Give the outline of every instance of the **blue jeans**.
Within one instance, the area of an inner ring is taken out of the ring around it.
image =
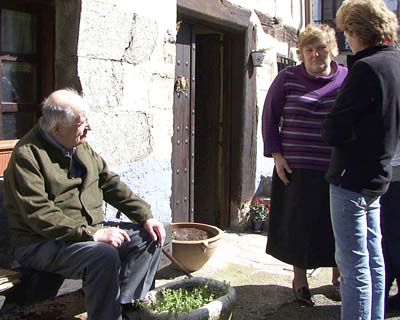
[[[380,210],[379,197],[373,197],[350,191],[330,184],[330,195],[331,215],[336,247],[335,258],[341,274],[341,294],[342,298],[341,319],[346,320],[384,320],[384,299],[385,277],[384,263],[381,245],[380,216]]]
[[[386,271],[385,279],[386,285],[385,294],[387,298],[394,279],[400,280],[400,213],[400,205],[398,196],[400,195],[400,181],[392,181],[387,192],[380,198],[381,210],[381,214],[382,244],[385,263],[385,273]]]

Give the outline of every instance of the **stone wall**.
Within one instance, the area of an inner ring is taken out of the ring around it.
[[[170,203],[172,174],[171,169],[171,142],[173,126],[173,96],[177,0],[153,0],[141,1],[119,0],[56,0],[56,77],[57,87],[72,86],[82,91],[91,104],[91,118],[92,131],[89,137],[89,141],[108,163],[136,193],[152,204],[154,215],[162,221],[171,221]],[[263,67],[257,69],[257,101],[260,119],[264,99],[268,88],[276,73],[276,54],[292,54],[286,40],[279,41],[265,32],[256,11],[273,18],[293,33],[303,25],[304,9],[304,1],[231,0],[232,3],[253,11],[252,21],[257,29],[258,47],[269,48],[268,58]],[[272,171],[273,161],[262,156],[262,141],[259,120],[257,140],[257,184],[261,174],[266,175]],[[115,214],[115,209],[106,207],[107,219],[113,220]]]
[[[171,220],[170,198],[171,194],[171,146],[173,111],[173,88],[174,80],[176,0],[155,0],[139,1],[117,0],[58,0],[56,6],[57,18],[56,45],[56,77],[57,87],[71,86],[81,90],[91,105],[90,119],[92,128],[89,139],[95,150],[103,156],[113,171],[120,174],[123,180],[138,194],[151,204],[155,217],[167,222]],[[114,220],[115,210],[107,206],[106,211],[107,219]]]

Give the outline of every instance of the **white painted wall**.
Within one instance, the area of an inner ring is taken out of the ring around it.
[[[271,36],[266,34],[263,30],[260,22],[254,10],[257,10],[265,14],[273,17],[277,17],[282,24],[298,29],[304,28],[305,5],[303,0],[233,0],[234,3],[252,10],[251,22],[255,25],[257,36],[257,48],[267,48],[267,54],[263,66],[256,69],[257,77],[256,83],[257,87],[258,126],[257,129],[257,144],[256,179],[255,183],[256,189],[259,184],[261,175],[268,176],[272,175],[274,164],[272,158],[266,158],[263,154],[263,142],[261,130],[261,120],[264,101],[270,85],[277,74],[277,54],[288,56],[288,44],[284,42],[279,42]],[[296,60],[295,50],[291,49],[289,58]]]
[[[283,24],[296,28],[301,28],[303,24],[304,16],[304,0],[233,0],[229,2],[246,8],[251,10],[255,9],[264,13],[270,16],[279,18]]]
[[[173,111],[173,98],[175,42],[176,0],[153,0],[141,1],[119,0],[86,0],[82,3],[78,51],[78,71],[84,95],[91,101],[91,116],[92,130],[89,141],[108,163],[135,192],[151,203],[154,215],[162,221],[171,221],[170,197],[171,193],[171,146]],[[109,219],[113,219],[116,211],[108,207],[106,213]]]

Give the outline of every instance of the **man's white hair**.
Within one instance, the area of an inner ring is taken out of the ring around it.
[[[50,132],[54,126],[58,123],[62,123],[66,127],[72,125],[77,120],[77,116],[71,108],[64,105],[60,105],[55,102],[51,95],[45,99],[42,104],[42,117],[40,123],[41,128],[45,131]],[[64,89],[74,95],[80,96],[78,92],[71,88]]]

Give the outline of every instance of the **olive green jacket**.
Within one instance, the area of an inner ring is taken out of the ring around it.
[[[85,171],[82,177],[74,178],[68,178],[68,172],[72,162],[72,158],[63,154],[58,148],[43,138],[41,131],[37,125],[25,136],[16,145],[7,168],[4,174],[4,205],[8,215],[11,244],[15,247],[23,246],[50,239],[56,239],[68,241],[84,241],[92,239],[92,235],[102,227],[104,214],[103,209],[103,200],[124,213],[132,220],[141,223],[152,217],[149,204],[135,195],[126,184],[121,181],[118,175],[108,170],[106,163],[87,143],[80,145],[76,148],[75,156]]]

